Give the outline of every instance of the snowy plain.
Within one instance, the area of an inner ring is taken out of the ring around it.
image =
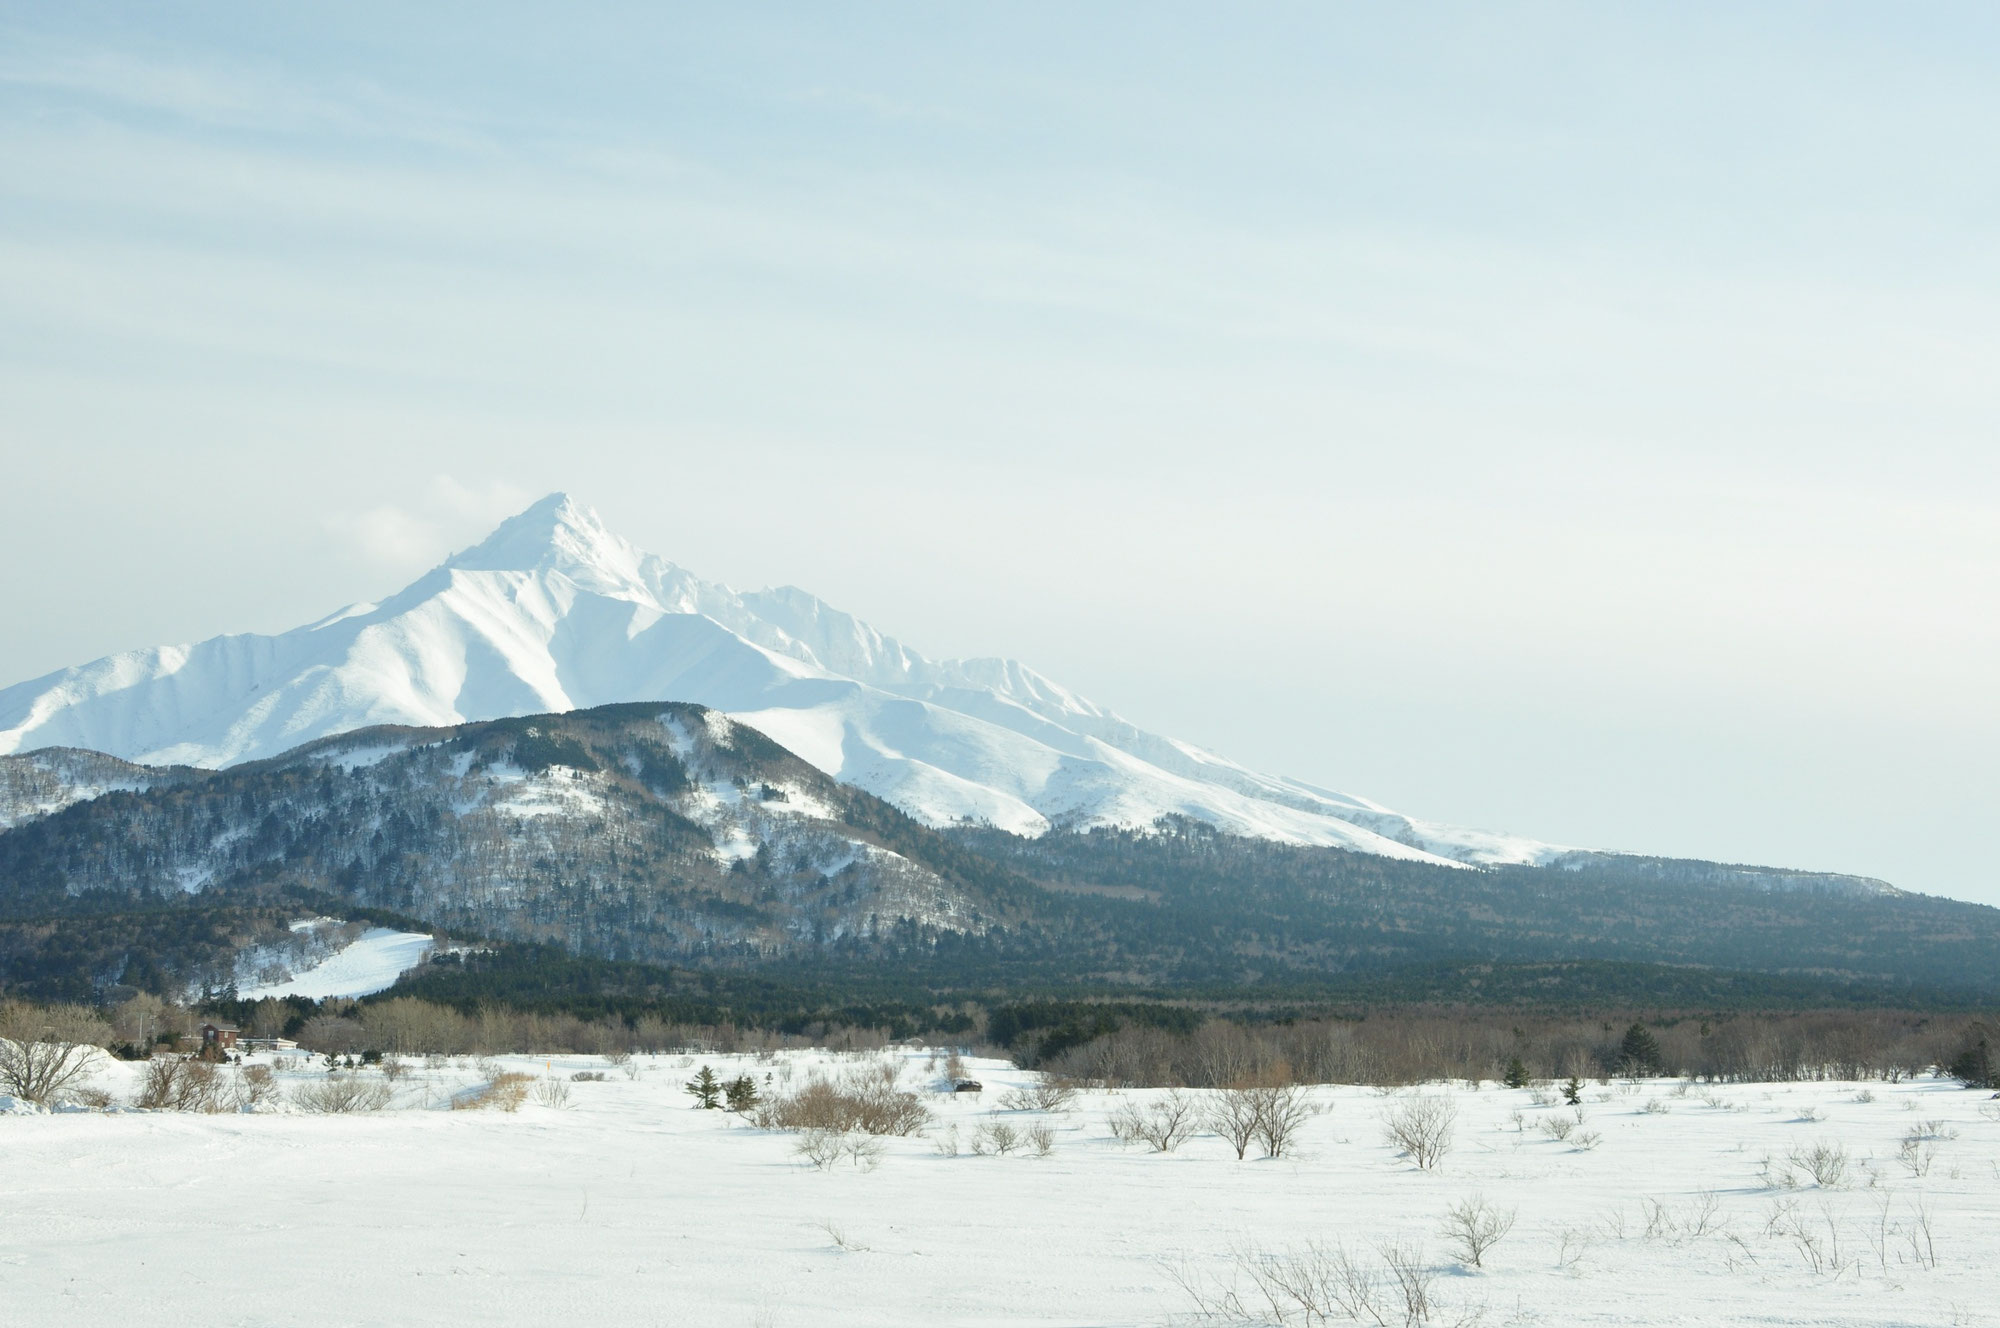
[[[0,1115],[7,1198],[0,1205],[0,1321],[10,1325],[744,1324],[749,1325],[1159,1325],[1203,1323],[1180,1281],[1249,1290],[1237,1257],[1268,1258],[1335,1241],[1367,1259],[1382,1241],[1422,1244],[1436,1276],[1434,1323],[1924,1325],[1992,1323],[2000,1288],[2000,1105],[1949,1080],[1685,1086],[1669,1081],[1591,1083],[1582,1106],[1596,1147],[1554,1140],[1539,1125],[1574,1112],[1489,1083],[1402,1090],[1322,1087],[1295,1157],[1242,1160],[1209,1132],[1164,1155],[1113,1138],[1110,1113],[1161,1091],[1087,1092],[1055,1114],[1004,1110],[1000,1099],[1032,1076],[996,1062],[970,1062],[983,1094],[947,1095],[930,1053],[900,1049],[862,1056],[800,1050],[759,1056],[638,1056],[625,1068],[588,1056],[410,1060],[389,1110],[363,1115],[304,1115],[283,1107],[218,1115],[80,1112]],[[794,1152],[799,1135],[761,1130],[729,1112],[695,1110],[681,1085],[702,1065],[752,1076],[767,1093],[887,1058],[934,1115],[925,1135],[886,1139],[878,1164],[811,1168]],[[1421,1171],[1382,1139],[1381,1119],[1411,1092],[1446,1094],[1459,1112],[1454,1145],[1435,1171]],[[1519,1218],[1475,1271],[1448,1255],[1439,1232],[1447,1207],[1477,1194]],[[517,1112],[447,1110],[451,1098],[503,1067],[564,1084],[566,1107],[527,1100]],[[1818,1144],[1842,1145],[1852,1162],[1841,1184],[1782,1186],[1769,1163]],[[1051,1153],[972,1154],[974,1131],[990,1122],[1056,1127]],[[1900,1140],[1921,1127],[1937,1132],[1925,1175],[1898,1162]],[[97,1085],[128,1099],[144,1067],[106,1062]],[[303,1061],[279,1078],[296,1085],[327,1072]],[[1791,1227],[1819,1243],[1818,1271]]]

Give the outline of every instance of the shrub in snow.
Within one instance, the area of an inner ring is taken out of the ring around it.
[[[1538,1130],[1554,1142],[1572,1142],[1586,1120],[1585,1112],[1578,1106],[1572,1115],[1548,1117],[1537,1123]]]
[[[889,1087],[877,1076],[859,1073],[834,1081],[814,1076],[794,1092],[769,1097],[754,1105],[753,1121],[761,1128],[792,1130],[818,1129],[881,1135],[907,1136],[919,1133],[929,1122],[931,1116],[916,1094]]]
[[[1432,1291],[1437,1271],[1428,1263],[1420,1246],[1386,1243],[1378,1247],[1374,1259],[1351,1252],[1339,1242],[1277,1252],[1239,1251],[1232,1256],[1239,1276],[1217,1286],[1191,1268],[1168,1270],[1191,1300],[1201,1321],[1252,1324],[1327,1324],[1342,1320],[1379,1325],[1404,1324],[1406,1328],[1431,1323],[1439,1308]],[[1241,1279],[1247,1277],[1251,1290],[1242,1289]],[[1460,1321],[1476,1321],[1477,1312]]]
[[[1483,1255],[1512,1230],[1517,1214],[1516,1210],[1497,1208],[1478,1194],[1448,1207],[1441,1234],[1460,1262],[1476,1268],[1483,1267]]]
[[[1019,1133],[1010,1125],[999,1122],[988,1122],[975,1132],[972,1144],[972,1151],[979,1155],[995,1154],[1003,1156],[1013,1151],[1021,1142]]]
[[[147,1064],[134,1105],[147,1110],[193,1111],[215,1111],[220,1109],[222,1085],[216,1067],[208,1063],[168,1057],[152,1060]]]
[[[1199,1122],[1195,1098],[1176,1089],[1152,1100],[1144,1109],[1130,1103],[1113,1114],[1111,1125],[1114,1135],[1124,1141],[1137,1140],[1145,1142],[1156,1152],[1171,1152],[1193,1134]]]
[[[1443,1095],[1415,1095],[1396,1102],[1385,1111],[1382,1120],[1384,1137],[1422,1170],[1434,1169],[1451,1148],[1457,1112],[1455,1104]]]
[[[332,1074],[306,1082],[294,1090],[293,1102],[304,1111],[323,1114],[340,1114],[377,1111],[388,1105],[392,1095],[391,1086],[384,1080],[356,1074]],[[525,1080],[530,1076],[517,1076]]]
[[[870,1136],[820,1128],[811,1128],[803,1131],[793,1145],[794,1154],[816,1169],[829,1171],[842,1160],[850,1161],[860,1170],[872,1170],[878,1165],[886,1150],[881,1141]]]
[[[1787,1159],[1789,1164],[1812,1178],[1815,1184],[1822,1188],[1837,1188],[1846,1183],[1850,1162],[1849,1155],[1844,1146],[1836,1142],[1820,1141],[1805,1148],[1792,1150]]]
[[[1012,1090],[1002,1098],[1000,1105],[1003,1110],[1018,1111],[1034,1110],[1049,1111],[1063,1110],[1072,1105],[1077,1091],[1077,1083],[1065,1077],[1042,1075],[1032,1082]]]

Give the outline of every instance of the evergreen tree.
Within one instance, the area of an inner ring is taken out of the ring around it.
[[[1515,1056],[1509,1062],[1503,1079],[1507,1087],[1517,1089],[1527,1087],[1529,1080],[1529,1074],[1520,1056]]]
[[[724,1087],[728,1110],[740,1113],[747,1112],[756,1105],[759,1099],[758,1089],[754,1081],[747,1073],[728,1082]]]
[[[1655,1036],[1640,1023],[1635,1022],[1626,1032],[1621,1043],[1620,1064],[1626,1073],[1636,1076],[1658,1074],[1662,1068],[1662,1056]]]
[[[1968,1088],[2000,1087],[2000,1066],[1991,1052],[1986,1037],[1981,1037],[1977,1042],[1960,1053],[1948,1067],[1948,1072]]]
[[[685,1084],[685,1091],[697,1098],[697,1109],[720,1109],[724,1086],[710,1067],[704,1065],[696,1077]]]
[[[1571,1106],[1581,1105],[1581,1097],[1583,1086],[1580,1080],[1572,1075],[1564,1085],[1562,1091],[1566,1102]]]

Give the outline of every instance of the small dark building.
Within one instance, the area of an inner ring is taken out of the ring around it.
[[[971,1079],[959,1079],[954,1082],[953,1092],[958,1093],[979,1093],[983,1091],[983,1084],[979,1081]]]
[[[208,1022],[201,1025],[200,1032],[204,1050],[211,1048],[221,1051],[229,1051],[234,1049],[237,1043],[240,1031],[238,1027],[232,1024]]]

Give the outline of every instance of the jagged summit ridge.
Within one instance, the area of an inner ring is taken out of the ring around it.
[[[323,736],[378,724],[436,726],[642,700],[690,701],[722,711],[770,736],[828,774],[878,794],[932,825],[972,820],[1031,835],[1057,826],[1149,826],[1162,816],[1188,816],[1243,835],[1461,863],[1546,861],[1561,850],[1534,841],[1417,821],[1364,799],[1253,771],[1195,746],[1146,732],[1012,659],[932,660],[795,586],[743,593],[701,578],[618,537],[593,510],[560,493],[547,496],[385,601],[357,604],[280,636],[236,635],[118,654],[0,691],[0,754],[66,745],[146,763],[217,767],[269,757]]]

